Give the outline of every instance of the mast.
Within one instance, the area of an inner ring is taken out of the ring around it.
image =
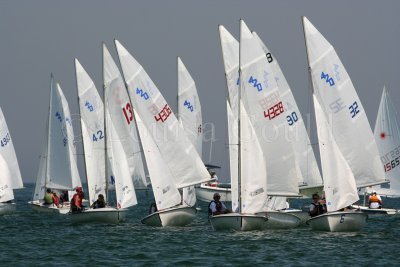
[[[242,82],[241,57],[241,44],[242,22],[241,24],[242,19],[240,19],[239,42],[239,72],[238,103],[238,154],[238,193],[239,199],[238,204],[238,212],[241,213],[241,197],[242,199],[241,192],[241,118],[240,120],[241,114],[241,96]]]
[[[103,79],[103,98],[104,106],[103,111],[104,115],[104,134],[105,138],[104,143],[105,143],[104,147],[104,151],[105,177],[105,182],[106,186],[105,188],[107,203],[109,199],[108,188],[108,155],[107,151],[108,141],[107,143],[108,136],[106,128],[107,121],[106,112],[107,103],[106,100],[106,96],[105,89],[106,91],[106,86],[104,82],[105,77],[104,76],[104,48],[105,44],[106,43],[102,42],[102,47],[103,53],[102,51]],[[118,204],[116,208],[118,209]]]
[[[50,120],[51,112],[51,108],[53,89],[54,77],[52,73],[51,73],[50,92],[49,108],[48,113],[48,121],[47,126],[48,130],[47,137],[47,147],[46,164],[46,168],[45,187],[46,190],[47,186],[47,180],[49,176],[48,171],[49,149],[50,150],[49,142],[50,132],[50,126],[51,118]]]
[[[81,131],[82,141],[84,132],[83,134],[82,124],[81,111],[80,109],[81,105],[79,95],[78,83],[78,79],[77,72],[75,71],[76,81],[77,91],[78,105],[78,109],[80,121],[81,127]],[[88,184],[89,177],[87,172],[87,168],[85,155],[85,147],[84,142],[82,142],[83,154],[84,168],[86,177],[87,187],[87,191],[89,194],[89,182]],[[89,195],[89,203],[91,203],[90,194]],[[75,69],[76,71],[76,60],[78,59],[75,59]]]

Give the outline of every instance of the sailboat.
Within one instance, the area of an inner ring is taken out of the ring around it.
[[[47,132],[44,138],[35,188],[33,200],[28,202],[33,209],[40,212],[53,212],[65,214],[69,212],[69,204],[61,204],[59,208],[53,204],[49,205],[45,205],[43,199],[45,193],[47,189],[58,190],[71,190],[82,186],[79,175],[76,160],[76,151],[73,142],[74,135],[73,130],[71,117],[67,101],[58,83],[56,83],[52,74],[51,76],[50,93],[49,114],[46,128]]]
[[[8,129],[6,121],[1,108],[0,109],[0,145],[1,143],[0,150],[0,215],[10,214],[16,210],[16,205],[13,201],[14,199],[14,195],[13,190],[23,188],[23,184],[21,175],[11,136]]]
[[[328,231],[359,231],[366,223],[367,215],[359,211],[338,211],[351,205],[359,199],[357,188],[385,183],[385,177],[381,164],[377,146],[364,109],[349,76],[335,51],[333,47],[311,23],[307,18],[303,17],[303,23],[309,69],[309,73],[311,77],[319,143],[326,200],[328,213],[314,217],[308,221],[313,229]]]
[[[295,227],[300,224],[300,218],[294,215],[287,213],[269,209],[269,202],[272,196],[276,197],[285,196],[298,196],[298,186],[295,165],[292,161],[284,167],[290,172],[282,173],[279,165],[293,157],[292,146],[287,141],[282,139],[271,141],[267,140],[265,134],[267,132],[282,128],[286,122],[285,116],[280,116],[283,112],[278,111],[276,115],[271,116],[274,120],[267,120],[263,112],[266,105],[270,105],[274,101],[281,103],[277,84],[268,80],[257,82],[257,79],[267,76],[264,74],[272,72],[266,55],[259,44],[242,20],[241,22],[240,62],[241,80],[239,80],[237,75],[239,64],[238,60],[239,56],[239,46],[237,42],[229,32],[222,26],[220,26],[221,43],[224,59],[228,90],[227,109],[228,117],[229,143],[232,196],[232,206],[237,208],[237,196],[235,192],[238,183],[235,181],[238,173],[237,166],[240,166],[233,156],[238,154],[234,147],[234,142],[237,140],[233,134],[236,127],[238,107],[238,84],[243,92],[243,100],[245,108],[251,118],[251,124],[253,125],[255,133],[254,137],[259,139],[258,140],[262,150],[262,157],[265,161],[266,174],[264,178],[268,185],[267,196],[264,203],[264,207],[258,210],[257,213],[269,217],[269,220],[264,224],[264,228],[271,229]],[[276,151],[275,158],[270,155],[272,151]],[[282,161],[275,161],[279,157],[283,157]],[[253,165],[257,170],[262,169],[256,165]],[[276,149],[279,145],[280,149]],[[253,78],[257,75],[258,78]]]
[[[394,198],[400,198],[400,171],[398,166],[400,163],[400,153],[399,149],[400,145],[400,131],[398,118],[398,114],[390,98],[386,88],[384,86],[383,90],[375,126],[374,133],[375,138],[381,157],[380,157],[385,173],[386,179],[390,181],[390,184],[381,184],[383,185],[365,188],[364,193],[364,206],[355,205],[358,207],[364,212],[366,212],[370,215],[393,215],[397,213],[396,209],[381,208],[379,209],[371,209],[366,205],[368,196],[367,194],[376,191],[378,195]]]
[[[182,226],[192,221],[196,213],[196,209],[185,204],[177,205],[183,201],[176,202],[176,193],[175,188],[180,189],[201,183],[210,180],[209,175],[195,147],[186,136],[183,128],[173,113],[162,95],[143,68],[123,46],[116,39],[115,43],[122,68],[129,95],[135,109],[135,113],[138,114],[137,122],[139,133],[149,172],[157,207],[157,211],[149,215],[142,220],[142,223],[155,226]],[[161,195],[158,194],[158,190],[161,190]],[[168,181],[172,178],[172,184]],[[161,183],[160,188],[156,185]],[[138,118],[140,118],[141,123],[139,123]],[[163,199],[158,197],[163,195]],[[171,199],[167,198],[169,194]]]
[[[129,129],[132,127],[125,120],[124,115],[122,111],[129,99],[122,84],[122,80],[114,63],[105,45],[103,45],[104,89],[105,108],[93,82],[87,73],[76,58],[75,63],[79,105],[80,109],[86,173],[87,177],[89,197],[89,202],[92,206],[99,194],[102,194],[106,203],[109,203],[108,184],[110,173],[108,167],[112,167],[115,184],[115,190],[117,201],[117,207],[112,207],[107,204],[105,208],[94,208],[86,209],[79,213],[71,213],[71,217],[74,222],[86,222],[93,221],[111,223],[117,223],[126,220],[127,208],[137,204],[135,192],[124,147],[129,148],[136,147],[131,141]],[[107,122],[103,118],[108,118]],[[109,153],[113,157],[108,157]]]

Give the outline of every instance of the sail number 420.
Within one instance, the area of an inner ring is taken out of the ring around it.
[[[11,139],[9,133],[7,133],[5,137],[1,139],[1,147],[3,147],[7,145],[9,142],[10,144]]]

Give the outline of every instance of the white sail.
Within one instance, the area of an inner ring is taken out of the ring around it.
[[[186,136],[183,129],[173,113],[171,109],[158,89],[139,63],[135,60],[123,46],[117,40],[115,41],[119,57],[131,100],[146,126],[152,134],[153,138],[165,160],[173,175],[176,185],[181,188],[207,181],[211,178],[204,165],[196,149]]]
[[[381,157],[380,157],[385,173],[386,178],[390,181],[390,185],[381,185],[381,187],[374,187],[378,194],[396,197],[400,197],[400,124],[398,118],[399,118],[398,114],[387,92],[386,88],[384,88],[381,99],[378,114],[376,121],[374,133],[377,144]]]
[[[238,189],[239,191],[238,182],[238,149],[239,145],[238,136],[238,122],[237,118],[235,118],[228,100],[225,102],[227,103],[228,131],[228,136],[229,144],[228,142],[230,170],[231,184],[231,192],[232,210],[235,211],[239,208],[239,194]]]
[[[225,26],[220,25],[219,28],[220,39],[221,45],[226,78],[228,93],[228,97],[230,106],[234,116],[234,118],[238,119],[238,101],[239,79],[239,42],[223,27]]]
[[[178,78],[178,109],[179,119],[182,123],[184,129],[188,138],[194,145],[200,157],[201,157],[202,153],[202,140],[203,136],[202,131],[202,117],[200,101],[198,95],[195,82],[180,58],[178,56],[177,60]]]
[[[104,120],[104,109],[102,100],[96,88],[94,83],[77,59],[75,59],[75,64],[79,103],[82,134],[84,149],[85,165],[87,178],[89,199],[91,205],[97,198],[99,194],[103,195],[107,202],[106,195],[105,156],[105,143]]]
[[[225,72],[228,94],[226,103],[227,109],[228,141],[229,158],[231,185],[231,190],[232,210],[236,211],[239,206],[238,179],[238,125],[238,107],[239,73],[239,42],[220,24],[219,31]]]
[[[268,171],[268,194],[279,196],[293,196],[298,195],[298,180],[299,175],[292,145],[285,135],[284,131],[287,124],[284,106],[277,84],[273,76],[272,70],[265,53],[244,22],[241,19],[240,56],[241,82],[242,100],[247,111],[263,151]]]
[[[0,155],[0,203],[2,202],[6,202],[14,199],[12,178],[12,170],[10,170],[8,163],[1,153]]]
[[[313,150],[307,132],[305,125],[298,107],[291,90],[275,56],[273,56],[265,44],[259,37],[256,32],[253,32],[253,36],[259,42],[265,53],[270,64],[273,76],[278,86],[282,101],[283,99],[286,118],[288,125],[287,130],[285,133],[292,144],[294,150],[297,166],[300,170],[299,183],[300,186],[313,187],[321,186],[323,182],[321,176]],[[280,201],[286,205],[286,199]],[[284,205],[277,205],[280,207]]]
[[[113,119],[106,121],[106,135],[109,135],[111,140],[109,145],[107,145],[110,149],[106,151],[111,155],[111,164],[113,172],[115,179],[115,191],[117,202],[117,208],[127,208],[133,206],[137,204],[137,199],[135,190],[130,172],[128,160],[124,152],[124,143],[121,138],[117,132]],[[107,90],[106,88],[106,109],[108,109],[108,103],[109,105]]]
[[[135,110],[136,123],[137,125],[143,148],[149,173],[155,199],[158,210],[163,210],[177,205],[181,203],[181,196],[174,182],[173,175],[160,152],[158,147],[143,121]]]
[[[126,89],[121,75],[118,68],[105,45],[103,44],[104,76],[104,84],[107,92],[108,90],[107,98],[109,102],[107,112],[109,112],[111,118],[119,137],[129,165],[130,173],[134,182],[134,186],[138,189],[147,187],[147,183],[144,171],[143,161],[136,127],[134,119],[133,107]]]
[[[59,85],[55,82],[52,76],[51,81],[50,106],[49,111],[49,134],[47,150],[46,188],[59,189],[73,189],[74,187],[81,186],[79,175],[76,163],[76,157],[75,148],[73,142],[74,135],[73,134],[72,122],[67,101]]]
[[[46,175],[47,163],[48,141],[48,134],[47,136],[49,124],[48,126],[48,121],[47,120],[46,127],[46,133],[44,136],[40,155],[39,156],[39,167],[36,180],[35,188],[33,196],[33,200],[39,200],[43,199],[45,194],[46,188]]]
[[[202,117],[200,101],[198,95],[195,82],[180,58],[178,56],[177,61],[178,83],[178,116],[181,124],[185,131],[187,137],[195,147],[200,157],[202,156],[202,140],[203,136],[202,129]],[[193,185],[189,187],[183,188],[182,196],[185,203],[190,206],[195,206],[196,200],[195,189]]]
[[[349,165],[339,149],[334,138],[332,125],[329,125],[327,118],[316,96],[314,94],[314,103],[318,136],[321,160],[322,169],[324,180],[324,188],[328,212],[335,211],[346,207],[354,203],[359,200],[355,179],[355,178]]]
[[[385,182],[385,176],[382,168],[376,143],[372,132],[364,109],[348,74],[333,47],[305,17],[303,17],[303,23],[310,69],[313,84],[314,92],[318,99],[325,114],[330,114],[329,121],[333,131],[333,135],[340,151],[348,163],[355,177],[357,183],[357,187],[364,187]]]
[[[12,139],[9,131],[7,125],[6,121],[1,108],[0,109],[0,142],[1,144],[0,149],[0,153],[3,157],[6,162],[11,180],[11,189],[18,189],[23,188],[23,183],[15,151]]]
[[[266,166],[261,147],[246,111],[242,104],[240,108],[240,130],[241,168],[240,180],[241,190],[241,213],[250,214],[263,211],[264,206],[267,204],[267,177]]]

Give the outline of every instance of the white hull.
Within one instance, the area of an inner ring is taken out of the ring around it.
[[[207,183],[204,183],[199,186],[201,187],[196,187],[196,199],[205,202],[209,202],[213,200],[213,197],[215,193],[219,193],[221,197],[219,201],[227,202],[231,202],[231,189],[229,188],[222,188],[220,187],[207,185]]]
[[[57,208],[54,204],[48,205],[44,205],[43,202],[39,201],[29,201],[28,203],[32,209],[38,212],[49,213],[67,214],[70,210],[70,209],[69,205],[65,205],[59,207],[61,208]]]
[[[287,209],[280,212],[282,212],[292,214],[300,218],[301,222],[300,221],[300,225],[305,225],[306,223],[311,217],[309,214],[309,212],[303,211],[299,209]]]
[[[16,209],[16,203],[0,203],[0,215],[5,215],[14,213]]]
[[[295,215],[286,212],[278,211],[270,211],[266,212],[262,212],[255,214],[264,216],[268,218],[268,220],[264,222],[263,227],[263,229],[289,229],[294,228],[300,225],[301,221],[301,219]]]
[[[110,223],[114,224],[125,221],[126,219],[126,215],[128,211],[127,209],[105,208],[102,208],[98,209],[88,209],[81,212],[73,213],[68,213],[68,214],[71,219],[73,223],[82,223],[95,222]]]
[[[368,216],[367,214],[362,212],[356,211],[345,211],[341,212],[331,212],[320,215],[312,218],[307,221],[307,224],[309,224],[313,230],[333,232],[352,232],[359,231],[365,226]]]
[[[267,217],[259,215],[244,214],[234,213],[227,214],[217,215],[209,217],[212,227],[215,231],[226,230],[243,231],[262,230],[265,223],[268,220]]]
[[[189,224],[193,221],[195,217],[197,212],[196,208],[192,207],[184,206],[186,207],[182,207],[172,208],[156,212],[147,216],[141,220],[142,223],[149,226],[161,227],[172,226],[185,226]]]
[[[368,214],[368,215],[375,216],[392,215],[394,215],[398,213],[399,212],[395,209],[388,209],[384,208],[378,209],[372,209],[367,206],[352,205],[353,208],[360,209],[360,211],[361,211]]]

